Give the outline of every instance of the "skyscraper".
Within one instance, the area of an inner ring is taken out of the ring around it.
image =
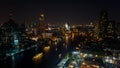
[[[47,25],[45,21],[46,21],[45,18],[46,20],[45,15],[42,11],[42,13],[40,13],[39,19],[39,23],[37,23],[37,27],[36,32],[37,30],[37,35],[41,35],[45,30],[45,25]]]
[[[115,25],[116,24],[115,21],[110,20],[108,19],[108,15],[107,11],[103,10],[102,10],[100,14],[100,18],[99,27],[99,37],[103,39],[109,38],[113,39],[111,38],[115,38],[116,34],[116,30]]]
[[[103,10],[102,10],[100,14],[100,18],[99,27],[99,37],[101,38],[105,38],[106,33],[107,35],[107,31],[108,19],[108,15],[107,11]]]
[[[4,23],[1,27],[1,33],[2,37],[1,35],[2,39],[2,41],[1,39],[2,44],[7,46],[12,45],[14,47],[16,47],[16,45],[19,45],[19,33],[18,24],[16,24],[11,18],[9,21]]]

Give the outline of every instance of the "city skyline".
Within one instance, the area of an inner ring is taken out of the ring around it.
[[[32,1],[22,1],[24,0],[17,1],[13,0],[9,1],[9,0],[4,1],[2,0],[0,3],[0,23],[2,23],[7,22],[5,21],[9,19],[9,14],[10,10],[8,9],[12,9],[13,19],[18,23],[24,23],[39,22],[38,20],[40,16],[40,13],[44,13],[45,15],[46,21],[47,23],[51,23],[58,24],[63,22],[66,23],[64,22],[69,22],[71,24],[83,24],[90,23],[92,20],[92,22],[99,21],[100,12],[102,9],[106,9],[107,10],[109,14],[107,15],[111,18],[110,19],[114,20],[118,22],[120,22],[120,18],[119,15],[120,13],[118,13],[120,10],[119,8],[120,4],[119,6],[119,1],[117,2],[118,1],[108,0],[96,0],[98,1],[93,0],[91,1],[87,0],[75,1],[71,0],[67,1],[62,0],[56,1],[49,1],[45,0],[37,1],[30,0]]]
[[[47,1],[48,0],[41,0],[37,1],[29,0],[31,1],[21,0],[0,0],[0,67],[3,68],[120,68],[120,19],[119,15],[120,15],[119,11],[120,13],[119,5],[120,7],[119,1],[107,0],[81,0],[77,1],[69,0],[68,1],[64,0],[54,0],[56,1],[51,0]]]

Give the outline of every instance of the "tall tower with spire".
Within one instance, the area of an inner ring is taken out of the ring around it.
[[[41,12],[39,17],[38,30],[37,29],[38,33],[39,34],[40,34],[44,32],[46,23],[45,20],[45,14],[42,12]]]

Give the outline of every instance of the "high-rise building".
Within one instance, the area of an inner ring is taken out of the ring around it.
[[[95,23],[94,28],[94,36],[96,39],[100,38],[98,37],[99,35],[99,27],[98,29],[99,25],[98,23]]]
[[[119,21],[116,25],[117,31],[117,35],[119,35],[120,37],[120,23]]]
[[[11,18],[9,21],[4,23],[1,27],[1,41],[2,45],[10,46],[13,47],[17,47],[15,46],[19,45],[19,37],[20,39],[19,33],[18,24],[16,24]]]
[[[45,14],[43,13],[41,13],[39,18],[39,22],[37,26],[39,28],[37,29],[38,35],[44,32],[45,28],[45,25],[47,25],[45,21]]]
[[[39,19],[40,22],[43,22],[45,19],[45,14],[43,13],[41,13]]]
[[[102,10],[100,14],[100,18],[99,27],[99,37],[101,38],[105,38],[105,36],[107,33],[108,20],[108,15],[107,11],[103,10]]]
[[[115,38],[116,34],[116,29],[115,25],[116,25],[115,21],[112,21],[108,19],[108,15],[107,11],[103,10],[102,9],[100,16],[99,29],[99,38],[105,39],[106,38]]]
[[[108,21],[109,23],[107,26],[107,32],[106,37],[109,38],[116,38],[116,30],[115,23],[116,25],[115,21]]]

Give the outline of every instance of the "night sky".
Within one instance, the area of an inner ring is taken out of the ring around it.
[[[115,22],[120,22],[120,4],[119,0],[0,0],[0,23],[2,23],[6,22],[9,18],[9,10],[10,8],[13,9],[13,19],[18,23],[25,23],[23,22],[29,23],[34,22],[38,22],[38,19],[40,15],[40,13],[45,13],[46,18],[46,22],[51,23],[59,23],[68,22],[72,24],[90,23],[91,21],[96,22],[94,21],[99,21],[100,10],[105,9],[108,11],[110,19],[117,21]]]

